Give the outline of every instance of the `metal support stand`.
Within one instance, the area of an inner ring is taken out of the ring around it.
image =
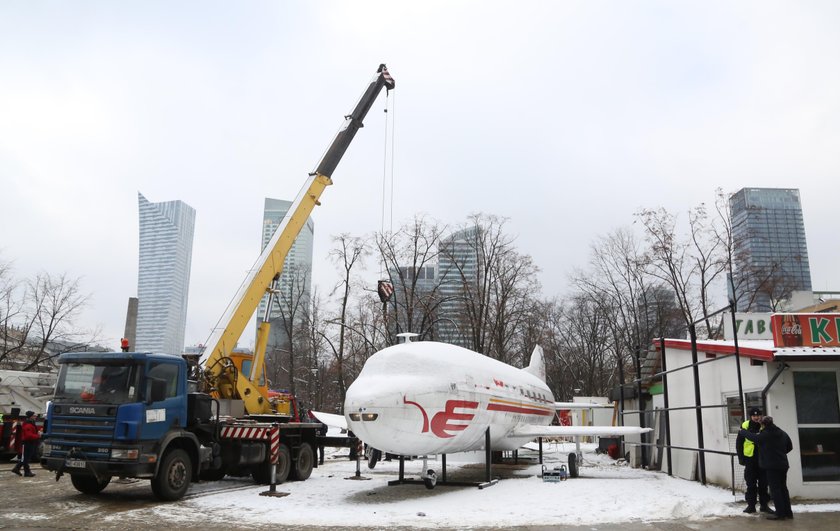
[[[344,479],[353,480],[369,480],[372,478],[362,476],[360,472],[360,468],[361,456],[364,455],[364,449],[360,440],[358,446],[356,453],[356,470],[354,476],[347,477]],[[401,464],[402,467],[402,461]]]
[[[436,482],[436,486],[474,486],[481,489],[497,484],[500,479],[491,477],[492,471],[491,467],[492,455],[492,450],[490,444],[489,427],[485,434],[485,482],[477,482],[451,481],[447,480],[446,464],[446,454],[441,454],[442,471],[441,472],[441,479]],[[388,481],[388,486],[393,486],[405,484],[425,484],[424,480],[414,479],[407,479],[405,476],[405,468],[404,466],[405,456],[399,456],[399,474],[397,480]]]
[[[259,496],[278,497],[284,497],[290,494],[287,492],[276,492],[276,464],[272,464],[271,467],[270,482],[270,486],[268,491],[261,492]]]

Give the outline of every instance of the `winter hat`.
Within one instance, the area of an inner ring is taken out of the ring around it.
[[[35,412],[34,412],[30,410],[25,412],[25,418],[29,418],[35,415]]]
[[[774,424],[773,418],[770,416],[766,416],[762,418],[761,423],[762,425],[766,427],[771,426],[775,425]]]
[[[762,415],[762,411],[761,409],[757,407],[754,407],[749,410],[750,417],[751,416],[758,415]]]

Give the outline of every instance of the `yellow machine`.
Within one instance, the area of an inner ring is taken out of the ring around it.
[[[261,377],[264,383],[265,354],[270,323],[266,317],[259,327],[255,352],[250,364],[250,374],[244,374],[242,359],[237,363],[232,354],[233,350],[264,295],[269,294],[268,310],[273,302],[274,288],[282,271],[285,259],[301,229],[316,206],[324,189],[332,183],[331,176],[380,92],[385,87],[389,92],[396,84],[382,63],[351,114],[345,117],[345,121],[315,170],[309,176],[291,207],[240,288],[208,340],[206,348],[200,359],[203,370],[203,390],[218,398],[243,400],[246,412],[251,415],[274,413],[266,386],[258,385]]]

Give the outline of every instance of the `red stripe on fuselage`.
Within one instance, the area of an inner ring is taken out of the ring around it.
[[[540,409],[499,404],[490,403],[487,408],[488,411],[501,411],[522,414],[528,414],[542,416],[551,416],[552,412]]]

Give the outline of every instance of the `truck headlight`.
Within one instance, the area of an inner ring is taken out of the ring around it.
[[[136,460],[139,455],[139,450],[135,448],[128,448],[124,449],[113,449],[111,452],[111,459],[132,460]]]

